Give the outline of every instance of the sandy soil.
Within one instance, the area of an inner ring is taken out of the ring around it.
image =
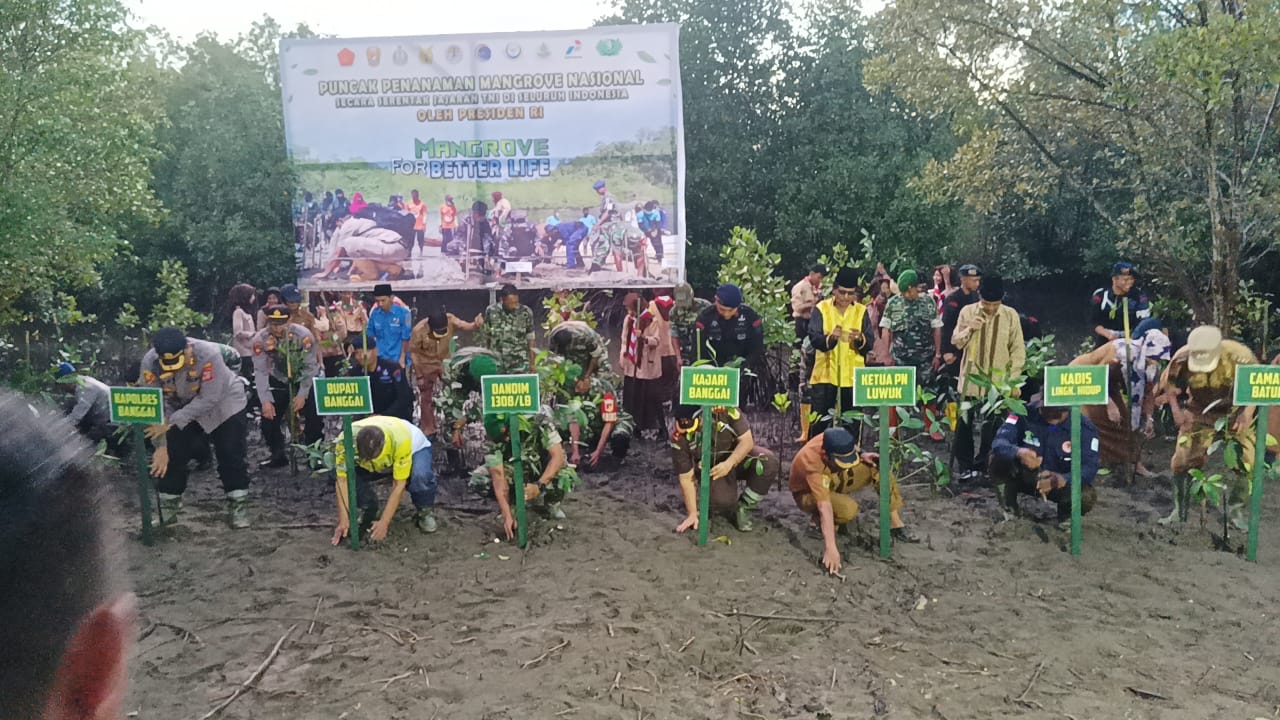
[[[1214,549],[1214,539],[1195,520],[1175,532],[1152,523],[1171,507],[1166,486],[1102,487],[1099,507],[1085,520],[1084,555],[1070,558],[1064,532],[1026,520],[997,524],[990,490],[933,498],[927,485],[906,487],[907,517],[928,541],[898,548],[887,563],[874,550],[875,496],[864,494],[863,536],[844,540],[845,580],[827,577],[816,567],[821,546],[785,491],[770,495],[756,532],[746,536],[718,520],[706,549],[674,533],[680,505],[664,446],[648,444],[613,473],[594,473],[566,503],[568,522],[536,521],[529,551],[495,543],[495,509],[468,495],[460,479],[442,481],[442,530],[428,538],[410,527],[407,507],[385,543],[369,552],[330,547],[331,488],[319,478],[260,473],[255,480],[255,527],[238,533],[224,528],[222,495],[211,472],[194,477],[181,525],[150,549],[133,542],[129,554],[142,614],[128,709],[135,718],[200,718],[250,677],[283,635],[283,647],[259,682],[220,715],[225,718],[475,719],[634,718],[674,719],[799,718],[1271,718],[1280,714],[1280,627],[1274,618],[1280,587],[1280,527],[1274,490],[1266,507],[1259,564]],[[127,509],[120,522],[137,535],[132,481],[122,475],[117,482]]]

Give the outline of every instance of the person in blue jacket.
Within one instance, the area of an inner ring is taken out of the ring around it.
[[[553,242],[557,240],[563,241],[566,251],[566,267],[571,268],[584,267],[585,263],[580,259],[579,248],[581,243],[587,236],[590,228],[582,222],[574,221],[555,224],[547,224],[544,229],[548,239]]]
[[[1061,523],[1069,521],[1071,514],[1071,435],[1068,409],[1059,407],[1038,407],[1033,404],[1024,416],[1010,414],[996,433],[989,463],[989,473],[997,488],[997,495],[1006,511],[1018,514],[1018,494],[1038,495],[1057,504],[1057,520]],[[1099,467],[1099,443],[1095,426],[1087,418],[1081,417],[1081,514],[1088,513],[1097,500],[1093,483]]]

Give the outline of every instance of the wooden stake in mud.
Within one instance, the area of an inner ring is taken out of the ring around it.
[[[853,382],[853,406],[858,407],[877,407],[879,419],[879,483],[879,546],[881,558],[889,558],[891,554],[891,522],[892,446],[890,417],[897,407],[914,407],[917,403],[916,367],[910,366],[890,366],[886,367],[858,367],[854,369]]]
[[[132,429],[139,498],[142,517],[142,542],[149,547],[154,543],[150,499],[152,485],[146,455],[144,435],[144,425],[164,425],[164,411],[163,394],[161,388],[143,387],[110,387],[110,410],[112,423],[134,425]]]
[[[686,405],[702,406],[701,465],[699,496],[699,525],[698,544],[703,547],[708,543],[710,521],[709,508],[711,479],[710,470],[714,459],[713,446],[715,435],[715,424],[714,409],[719,408],[737,408],[739,404],[740,370],[736,368],[724,368],[697,365],[681,369],[679,403]]]
[[[1264,478],[1267,473],[1266,452],[1269,435],[1268,430],[1270,406],[1280,404],[1280,367],[1263,365],[1237,366],[1234,384],[1234,406],[1256,406],[1256,428],[1246,552],[1246,560],[1256,562]]]
[[[1082,365],[1078,366],[1049,366],[1045,367],[1043,405],[1047,407],[1070,407],[1071,493],[1070,550],[1071,556],[1079,556],[1081,552],[1081,483],[1081,405],[1107,404],[1108,368],[1101,365],[1091,366]]]
[[[356,414],[367,415],[373,412],[370,383],[367,375],[349,378],[313,378],[313,394],[318,416],[341,415],[343,425],[342,444],[344,456],[344,471],[347,483],[346,498],[350,547],[354,552],[359,550],[359,526],[357,490],[355,440],[351,417]]]
[[[540,408],[540,384],[538,374],[487,375],[481,378],[483,409],[484,415],[498,415],[503,414],[507,416],[513,456],[512,461],[514,480],[512,484],[516,502],[517,538],[519,547],[525,548],[527,544],[528,530],[526,503],[524,492],[524,472],[520,432],[519,415],[537,414]]]

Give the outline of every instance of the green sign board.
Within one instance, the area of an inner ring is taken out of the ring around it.
[[[735,368],[724,368],[704,366],[682,368],[680,382],[680,403],[688,405],[723,407],[739,407],[739,395],[740,371]]]
[[[1103,405],[1108,402],[1107,391],[1107,378],[1108,368],[1102,365],[1092,366],[1045,366],[1044,406],[1064,406]]]
[[[540,395],[539,376],[535,374],[518,374],[514,375],[494,375],[481,377],[484,414],[495,414],[504,413],[527,414],[537,413],[540,408]]]
[[[911,366],[892,366],[890,367],[859,367],[854,369],[854,406],[914,406],[917,402],[916,368]]]
[[[1280,405],[1280,366],[1258,365],[1236,366],[1234,392],[1234,404],[1238,406],[1257,405]]]
[[[161,389],[146,387],[110,387],[110,409],[112,422],[119,424],[164,424],[163,394]]]
[[[315,378],[313,388],[317,413],[322,416],[333,415],[373,414],[373,409],[369,379],[366,375],[346,378]]]

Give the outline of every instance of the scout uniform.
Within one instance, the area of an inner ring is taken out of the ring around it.
[[[594,365],[595,369],[592,375],[609,375],[611,371],[609,364],[607,347],[600,335],[585,322],[573,320],[566,320],[556,325],[547,336],[548,344],[550,350],[579,365],[584,371]]]
[[[188,461],[211,441],[217,460],[217,471],[229,503],[229,522],[236,528],[247,527],[247,441],[246,392],[236,373],[227,365],[220,344],[187,338],[178,328],[163,328],[153,336],[153,347],[141,360],[140,386],[161,388],[164,399],[166,432],[154,440],[157,447],[167,448],[169,460],[166,471],[157,484],[160,495],[160,509],[165,522],[172,522],[181,508],[181,497],[187,487]]]
[[[505,374],[529,372],[529,346],[534,337],[534,320],[532,310],[523,304],[513,311],[506,311],[499,302],[487,307],[483,314],[483,325],[481,332],[486,347],[497,356],[499,367],[499,372]]]
[[[261,402],[274,404],[275,418],[261,420],[263,436],[271,451],[271,457],[263,466],[281,467],[287,464],[282,426],[293,411],[290,405],[290,383],[294,383],[294,395],[306,399],[303,411],[304,433],[303,444],[311,445],[323,438],[323,421],[316,412],[315,401],[311,394],[313,379],[322,375],[317,343],[311,333],[300,325],[288,323],[284,337],[278,338],[271,334],[270,326],[258,332],[252,342],[255,384]],[[268,324],[287,322],[288,316],[284,308],[277,306],[267,312]]]
[[[752,531],[751,515],[777,479],[780,469],[779,459],[772,451],[757,443],[737,467],[727,475],[711,482],[709,511],[724,514],[734,513],[736,525],[741,532]],[[676,409],[676,427],[671,436],[673,468],[678,477],[692,474],[695,483],[700,482],[701,446],[703,434],[702,423],[707,414],[706,409],[682,405]],[[728,459],[733,452],[741,436],[751,431],[745,417],[738,408],[717,408],[711,414],[714,424],[711,458],[712,466]],[[747,487],[740,495],[738,489],[739,481],[744,481]]]

